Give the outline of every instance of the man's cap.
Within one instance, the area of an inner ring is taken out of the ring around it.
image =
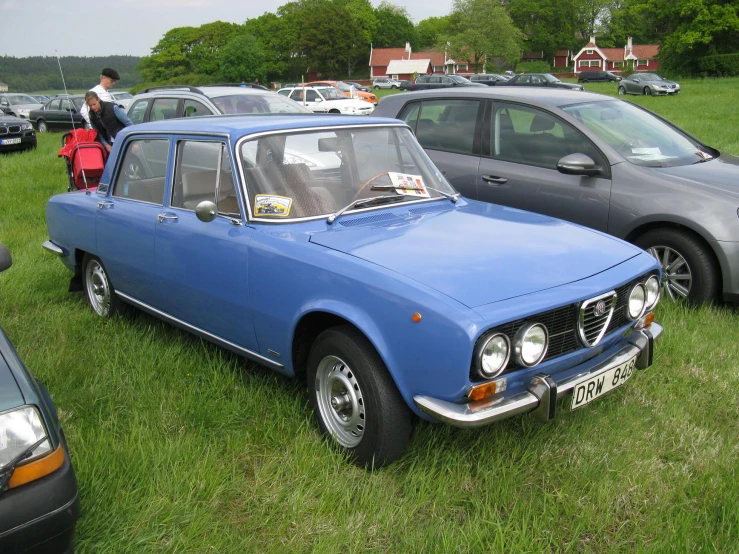
[[[120,76],[118,72],[115,70],[111,68],[104,68],[102,71],[102,75],[116,81],[120,80]]]

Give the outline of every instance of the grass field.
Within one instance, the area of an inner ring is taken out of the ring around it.
[[[46,199],[67,189],[64,162],[56,157],[61,135],[41,135],[37,151],[0,157],[0,239],[14,255],[14,267],[0,275],[0,322],[29,368],[47,384],[63,422],[81,490],[82,512],[76,539],[77,553],[426,552],[656,552],[739,552],[739,313],[727,306],[694,310],[663,302],[656,314],[666,330],[657,347],[654,366],[615,392],[576,412],[560,411],[558,419],[543,426],[523,416],[476,431],[419,423],[405,457],[375,474],[351,466],[321,440],[308,408],[303,384],[280,376],[137,311],[105,322],[93,316],[81,293],[67,293],[70,274],[56,258],[44,252]],[[666,116],[718,149],[739,154],[738,80],[684,82],[679,98],[628,97]],[[591,91],[615,93],[614,85],[585,85]]]

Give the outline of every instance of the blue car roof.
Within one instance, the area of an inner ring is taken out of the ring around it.
[[[398,119],[363,116],[353,116],[306,114],[270,114],[268,115],[221,115],[190,118],[180,118],[139,124],[126,128],[121,133],[127,134],[143,131],[168,133],[172,132],[181,133],[189,132],[222,134],[226,133],[230,135],[241,136],[248,134],[269,131],[277,131],[285,129],[308,128],[364,124],[395,124],[400,123]]]

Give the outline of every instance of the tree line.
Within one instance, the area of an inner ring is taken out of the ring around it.
[[[142,81],[137,68],[142,58],[131,56],[80,57],[66,56],[58,59],[54,56],[17,58],[3,55],[0,59],[0,80],[8,85],[10,91],[21,92],[64,90],[64,82],[68,90],[81,89],[88,89],[99,83],[102,69],[106,67],[115,68],[121,76],[118,86],[123,89],[131,88]],[[59,68],[60,64],[63,72],[64,80]]]

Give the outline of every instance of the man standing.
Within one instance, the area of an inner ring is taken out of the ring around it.
[[[108,91],[113,88],[118,80],[120,80],[120,76],[118,72],[111,68],[105,68],[102,70],[100,83],[91,89],[90,90],[96,93],[100,100],[110,102],[114,102],[114,99]],[[89,108],[86,103],[81,109],[80,113],[87,123],[89,129],[91,125],[89,114]]]

